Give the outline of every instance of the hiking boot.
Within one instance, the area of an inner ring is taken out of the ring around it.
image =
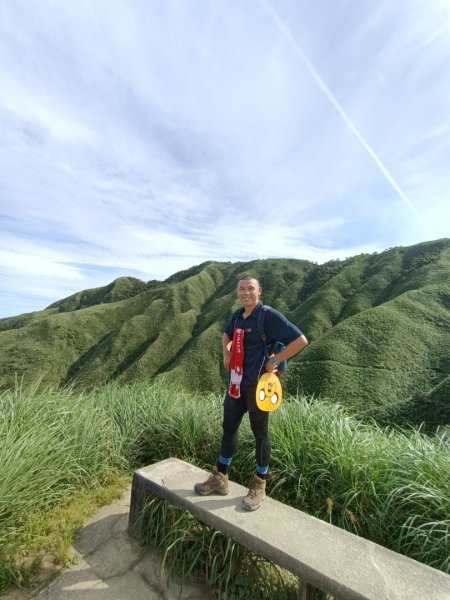
[[[246,510],[250,510],[252,511],[257,509],[266,496],[265,492],[266,486],[266,480],[261,478],[255,474],[251,482],[250,482],[248,494],[243,498],[243,506]]]
[[[207,480],[202,483],[198,483],[194,485],[194,490],[197,494],[202,495],[207,495],[211,494],[216,493],[223,495],[227,495],[229,491],[228,486],[228,475],[223,473],[219,472],[216,466],[214,466],[211,474]]]

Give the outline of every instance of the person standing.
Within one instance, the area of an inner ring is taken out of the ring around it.
[[[228,492],[228,472],[237,447],[238,431],[244,414],[248,412],[251,427],[255,440],[256,471],[250,483],[247,495],[243,499],[243,507],[248,510],[256,510],[265,498],[266,478],[269,468],[271,449],[268,429],[269,421],[269,413],[259,409],[256,403],[256,388],[260,377],[264,371],[276,373],[278,364],[294,356],[308,345],[305,335],[280,312],[270,307],[261,305],[260,298],[263,289],[255,276],[244,276],[237,282],[237,296],[242,306],[233,316],[226,327],[222,339],[224,367],[230,372],[229,385],[223,404],[223,430],[219,458],[208,479],[204,482],[195,484],[194,489],[197,494],[206,495],[217,493],[225,496]],[[261,309],[265,311],[264,320],[265,339],[262,338],[258,327],[258,313]],[[270,354],[276,342],[282,342],[286,347],[278,354]]]

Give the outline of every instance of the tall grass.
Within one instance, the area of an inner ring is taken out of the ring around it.
[[[83,393],[70,388],[39,387],[16,388],[0,395],[0,590],[12,579],[18,554],[18,540],[26,516],[49,508],[68,498],[77,490],[102,483],[111,472],[131,472],[137,466],[174,456],[207,468],[217,459],[221,432],[222,404],[220,395],[194,393],[168,385],[162,379],[125,386],[111,384]],[[273,454],[268,490],[270,495],[309,513],[446,572],[450,572],[450,445],[444,435],[426,436],[414,430],[396,430],[360,423],[336,405],[299,398],[287,398],[281,409],[271,416],[271,434]],[[230,478],[245,485],[251,477],[254,467],[254,443],[246,419],[241,427],[239,445]]]
[[[214,589],[218,591],[220,598],[224,592],[226,600],[237,599],[269,598],[273,600],[287,600],[298,597],[298,581],[275,565],[243,547],[220,532],[198,521],[188,512],[172,506],[166,501],[154,497],[146,506],[145,522],[148,523],[144,535],[143,542],[161,551],[163,558],[163,569],[181,579],[194,576],[209,584]]]
[[[293,399],[283,412],[279,410],[272,422],[273,461],[272,492],[286,502],[324,520],[446,572],[450,572],[450,477],[450,443],[445,435],[428,437],[413,429],[403,430],[382,428],[374,424],[362,423],[347,415],[340,406],[320,402],[310,403],[305,399]]]
[[[117,427],[105,407],[93,400],[92,396],[73,393],[71,389],[59,390],[53,387],[36,387],[25,389],[18,385],[14,390],[3,393],[0,397],[0,592],[13,582],[22,578],[21,571],[16,563],[26,549],[36,545],[29,541],[30,534],[28,530],[30,515],[41,513],[69,499],[81,489],[102,484],[110,472],[126,469],[127,461],[121,452],[123,444]]]

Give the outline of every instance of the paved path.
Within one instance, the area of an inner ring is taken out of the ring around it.
[[[101,508],[97,514],[86,523],[73,547],[74,566],[65,570],[51,583],[34,591],[14,591],[4,596],[2,600],[27,600],[33,598],[40,600],[203,600],[211,600],[217,597],[206,587],[199,584],[185,584],[181,586],[172,580],[165,579],[161,573],[161,563],[155,553],[138,545],[127,533],[130,492],[128,488],[119,500],[112,504]]]

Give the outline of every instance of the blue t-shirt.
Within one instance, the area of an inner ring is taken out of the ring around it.
[[[266,359],[266,347],[270,355],[272,348],[277,341],[287,345],[302,335],[302,332],[277,310],[265,305],[265,314],[263,322],[263,327],[266,338],[265,343],[262,339],[257,326],[258,311],[262,310],[262,304],[258,303],[252,313],[245,319],[243,318],[244,306],[235,313],[225,328],[225,332],[232,341],[235,327],[244,329],[244,352],[243,375],[241,386],[245,387],[256,385],[263,370]]]

